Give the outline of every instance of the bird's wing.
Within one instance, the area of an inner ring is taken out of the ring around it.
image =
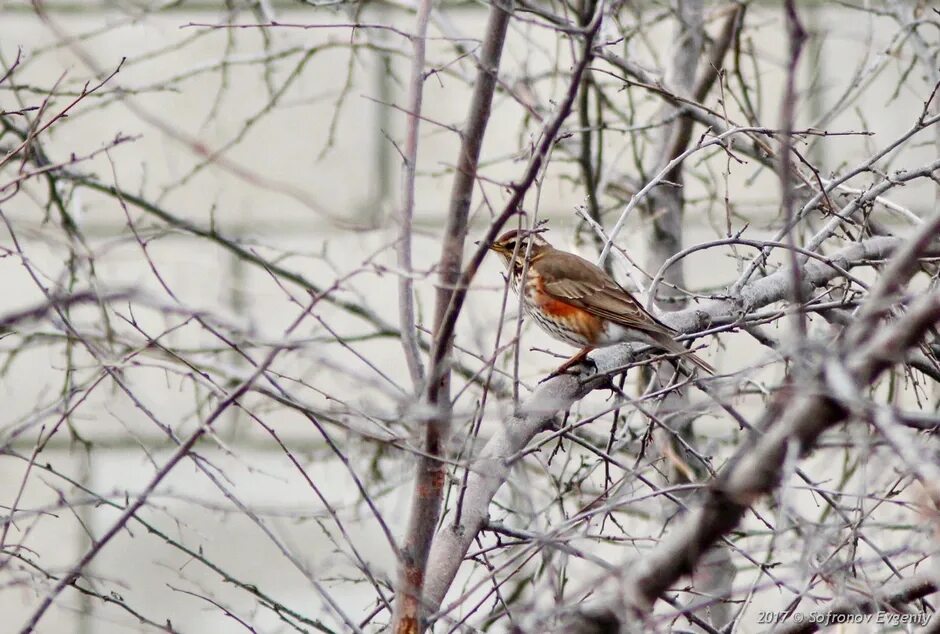
[[[621,287],[604,271],[592,263],[576,255],[554,249],[551,258],[540,258],[535,264],[544,281],[544,291],[552,297],[578,307],[594,315],[614,322],[628,328],[633,328],[652,333],[670,334],[675,332],[650,314],[626,290]]]

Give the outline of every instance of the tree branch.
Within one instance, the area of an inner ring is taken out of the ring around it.
[[[846,419],[850,412],[829,396],[825,385],[826,375],[834,371],[843,372],[857,385],[869,385],[885,370],[903,357],[940,318],[940,291],[924,295],[891,325],[874,328],[881,313],[866,311],[868,317],[857,320],[849,329],[839,347],[838,355],[820,360],[816,370],[817,388],[781,390],[756,427],[758,432],[740,449],[711,484],[702,502],[656,547],[639,558],[626,561],[622,570],[629,570],[619,594],[620,605],[629,607],[633,618],[643,619],[658,598],[684,575],[688,574],[716,542],[739,524],[750,505],[777,486],[788,450],[792,447],[802,455],[810,452],[819,436],[832,426]],[[888,266],[893,278],[892,285],[904,284],[916,270],[915,263],[929,245],[933,245],[940,226],[939,212],[897,254]],[[878,304],[879,296],[876,288],[870,300]],[[610,615],[606,607],[596,613]]]
[[[415,202],[415,188],[419,135],[423,95],[426,37],[432,0],[421,0],[418,5],[415,33],[411,38],[414,52],[410,79],[404,166],[403,202],[400,214],[400,229],[397,250],[397,262],[401,272],[399,279],[399,324],[404,354],[415,389],[420,391],[424,377],[424,370],[420,359],[415,322],[414,295],[412,274],[412,225]]]
[[[907,604],[937,592],[939,587],[934,579],[925,575],[918,575],[885,586],[878,591],[853,599],[847,598],[817,607],[818,611],[833,615],[850,614],[872,614],[889,610],[896,610]],[[775,629],[776,634],[809,634],[823,629],[826,625],[806,620],[800,624],[792,623]]]
[[[407,540],[403,570],[400,581],[409,584],[405,596],[407,616],[398,621],[397,632],[418,631],[404,627],[417,627],[417,599],[423,586],[429,553],[440,514],[445,476],[443,461],[439,459],[450,422],[448,365],[454,330],[469,287],[492,242],[507,220],[518,211],[526,193],[538,176],[564,121],[570,113],[590,57],[590,51],[601,22],[603,3],[599,3],[585,36],[581,56],[573,72],[567,91],[554,116],[544,128],[538,145],[522,178],[513,186],[510,198],[499,215],[493,222],[464,271],[449,284],[444,284],[444,259],[450,261],[455,255],[446,253],[448,244],[456,244],[459,238],[449,230],[445,239],[445,252],[442,256],[442,284],[439,289],[438,300],[447,294],[449,301],[442,312],[439,304],[428,376],[427,403],[437,411],[427,425],[425,450],[426,454],[420,461]],[[465,225],[460,228],[459,245],[462,253]],[[436,609],[437,603],[427,601],[425,596],[424,603]]]
[[[446,330],[445,315],[460,274],[468,218],[480,152],[491,109],[503,47],[510,17],[510,7],[497,0],[491,6],[480,58],[477,80],[471,100],[468,118],[463,131],[438,269],[440,279],[436,297],[432,351],[425,395],[427,404],[436,413],[424,421],[424,455],[419,458],[411,513],[402,551],[392,631],[402,634],[420,631],[421,598],[428,552],[440,514],[445,476],[445,463],[441,461],[444,441],[448,434],[450,417],[449,370],[443,361],[451,355],[452,338],[441,330]]]

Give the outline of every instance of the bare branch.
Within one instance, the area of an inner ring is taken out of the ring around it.
[[[433,341],[426,390],[427,406],[436,410],[433,416],[423,420],[426,456],[419,459],[411,513],[402,548],[403,560],[400,565],[393,630],[401,634],[421,631],[421,603],[428,552],[440,512],[443,496],[445,465],[439,459],[448,433],[450,410],[449,369],[442,363],[449,357],[452,343],[449,333],[443,333],[446,311],[459,278],[469,211],[481,146],[491,110],[503,46],[510,17],[511,4],[503,6],[501,2],[494,2],[491,7],[479,62],[479,70],[465,125],[452,188],[438,271],[440,280],[435,303]]]
[[[412,272],[412,230],[415,201],[415,182],[417,167],[419,130],[423,96],[426,38],[431,6],[430,0],[421,0],[418,5],[415,34],[411,39],[414,50],[409,90],[407,129],[405,148],[405,158],[399,240],[397,247],[398,265],[403,273],[399,278],[399,325],[405,357],[415,389],[421,390],[424,379],[424,370],[419,355],[415,317]]]

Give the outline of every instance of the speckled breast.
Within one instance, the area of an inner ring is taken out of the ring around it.
[[[533,319],[546,332],[554,338],[578,347],[593,345],[598,334],[598,327],[603,330],[597,319],[578,309],[551,312],[551,304],[560,304],[557,300],[548,299],[541,290],[538,276],[530,266],[526,273],[525,284],[521,284],[521,270],[513,270],[512,283],[514,291],[518,294],[522,291],[522,302],[525,314]]]

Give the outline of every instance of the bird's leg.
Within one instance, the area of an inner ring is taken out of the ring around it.
[[[572,367],[585,360],[587,356],[594,348],[593,346],[585,346],[550,374],[540,381],[540,383],[562,374]]]

